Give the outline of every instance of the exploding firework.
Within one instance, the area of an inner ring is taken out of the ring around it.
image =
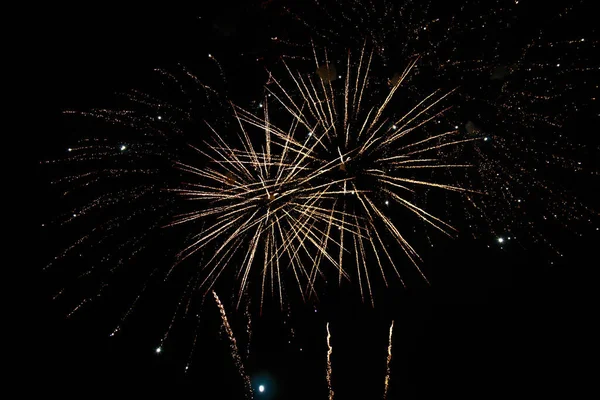
[[[282,299],[282,272],[290,267],[304,299],[316,293],[315,282],[318,276],[326,276],[324,263],[337,267],[339,281],[351,275],[344,265],[345,257],[355,261],[357,278],[363,300],[366,293],[373,302],[368,261],[372,253],[387,286],[384,264],[389,263],[400,278],[400,273],[388,248],[390,244],[399,246],[424,278],[418,266],[419,257],[386,210],[397,204],[423,221],[450,236],[453,227],[416,204],[414,194],[423,187],[465,193],[473,191],[434,179],[435,170],[462,169],[471,165],[449,161],[448,149],[463,155],[456,149],[480,138],[461,138],[457,130],[441,131],[434,126],[448,109],[439,110],[439,105],[450,93],[433,92],[402,113],[394,105],[395,95],[418,60],[411,61],[399,78],[381,99],[371,93],[369,82],[372,57],[363,47],[357,61],[348,53],[344,86],[334,87],[330,79],[293,72],[287,67],[289,84],[272,75],[273,89],[267,88],[268,94],[260,105],[262,116],[233,105],[233,114],[239,125],[239,146],[234,146],[209,125],[215,141],[195,150],[209,161],[204,168],[178,162],[177,166],[199,180],[174,191],[199,205],[196,210],[180,216],[171,225],[201,222],[202,227],[191,244],[180,253],[180,261],[216,242],[210,259],[200,267],[207,272],[198,287],[210,289],[228,265],[234,264],[240,284],[237,299],[242,298],[254,265],[261,275],[261,309],[266,285]],[[280,127],[285,119],[290,120],[288,130]],[[322,68],[317,56],[315,48],[316,68]]]
[[[325,75],[295,72],[286,65],[281,77],[273,74],[261,103],[252,111],[217,97],[209,108],[222,110],[216,123],[206,118],[194,125],[194,118],[202,112],[140,92],[128,94],[133,103],[128,110],[99,109],[82,114],[109,122],[116,133],[124,126],[134,131],[134,137],[87,139],[67,150],[67,159],[48,163],[73,166],[73,174],[56,182],[67,186],[67,194],[88,195],[91,202],[65,214],[61,223],[68,225],[105,219],[66,248],[56,259],[65,262],[82,253],[93,263],[77,275],[80,283],[100,279],[99,289],[69,307],[68,318],[100,297],[132,265],[140,265],[146,247],[164,242],[170,253],[160,260],[151,260],[152,268],[135,289],[125,287],[131,300],[108,334],[117,337],[152,285],[164,281],[178,283],[171,314],[154,352],[163,354],[178,322],[188,319],[193,330],[188,356],[182,368],[188,374],[198,343],[204,296],[211,293],[217,303],[233,360],[242,378],[247,396],[252,397],[252,386],[243,364],[250,359],[251,322],[249,310],[250,286],[259,291],[261,311],[265,295],[270,293],[283,307],[288,279],[304,300],[317,296],[316,284],[319,278],[339,284],[343,280],[357,281],[362,296],[374,301],[371,274],[380,272],[387,286],[387,267],[400,277],[403,269],[419,271],[419,257],[398,223],[414,218],[452,236],[453,228],[419,204],[414,195],[425,188],[463,195],[472,191],[435,178],[437,170],[469,168],[467,164],[454,162],[465,157],[460,149],[478,138],[464,138],[457,132],[440,130],[436,121],[444,118],[451,92],[434,91],[413,105],[402,99],[403,86],[419,59],[407,60],[405,71],[393,86],[380,88],[372,79],[373,54],[365,45],[354,55],[348,51],[343,80],[334,82]],[[237,342],[222,303],[214,289],[219,281],[228,291],[234,278],[239,283],[232,296],[234,309],[245,300],[247,347],[243,349]],[[184,78],[158,71],[181,88],[184,99],[194,91],[211,99],[216,95],[184,68]],[[328,355],[328,388],[333,398],[330,351]],[[313,61],[319,68],[328,62],[319,59],[315,48]],[[200,140],[188,135],[188,131],[204,133]],[[394,205],[406,214],[389,213]],[[395,254],[398,247],[410,261]],[[91,257],[102,253],[98,262]]]
[[[58,238],[68,243],[51,264],[69,263],[75,284],[59,290],[55,297],[69,299],[69,317],[101,297],[121,279],[130,301],[108,333],[115,336],[153,286],[166,280],[184,282],[158,349],[162,348],[177,318],[192,315],[198,331],[199,318],[194,311],[195,298],[209,294],[218,282],[236,281],[237,307],[251,286],[259,291],[261,302],[268,292],[282,304],[286,296],[284,280],[299,288],[303,299],[317,295],[316,282],[333,271],[335,283],[349,278],[373,302],[373,271],[388,285],[388,271],[403,278],[410,271],[420,271],[420,259],[412,235],[415,224],[453,236],[455,230],[495,236],[500,244],[527,234],[530,241],[544,241],[546,220],[566,225],[575,220],[587,220],[591,213],[551,179],[556,170],[569,169],[582,175],[597,174],[590,166],[594,149],[578,160],[582,146],[571,146],[560,127],[569,113],[579,112],[587,103],[576,96],[581,86],[599,68],[581,55],[595,50],[597,42],[587,37],[556,39],[537,33],[513,54],[506,56],[498,49],[509,46],[499,33],[495,38],[476,32],[505,32],[517,19],[498,18],[497,8],[475,19],[449,14],[438,17],[409,3],[399,8],[389,4],[362,12],[363,2],[353,1],[344,13],[334,11],[344,3],[326,4],[327,30],[308,22],[307,14],[295,16],[311,29],[316,45],[298,45],[281,37],[276,41],[286,45],[282,74],[271,74],[264,97],[255,106],[241,106],[220,95],[219,84],[207,85],[183,66],[178,73],[159,71],[169,89],[166,96],[132,92],[125,97],[133,103],[118,109],[98,109],[82,114],[106,121],[110,129],[103,131],[93,125],[91,134],[66,150],[66,160],[47,162],[61,168],[62,178],[55,181],[67,198],[69,209],[56,219],[57,224],[72,226],[70,233]],[[165,251],[161,259],[144,260],[144,251],[160,244]],[[212,53],[207,59],[224,78],[224,68]],[[93,287],[83,299],[70,287]],[[481,55],[467,51],[469,47],[486,50]],[[396,258],[393,249],[400,249],[406,256]]]
[[[300,29],[286,29],[271,38],[290,61],[301,63],[312,58],[311,47],[303,44],[309,36],[320,46],[326,46],[331,53],[327,68],[320,67],[317,74],[335,80],[343,79],[340,69],[346,48],[356,48],[366,41],[374,47],[374,57],[384,66],[374,75],[392,87],[402,76],[400,66],[408,59],[419,56],[419,63],[407,78],[405,96],[415,102],[427,95],[432,88],[457,89],[453,98],[454,109],[447,111],[445,121],[437,121],[468,136],[484,138],[472,144],[470,162],[475,168],[459,171],[447,170],[448,179],[460,182],[469,187],[477,187],[487,196],[475,200],[472,196],[448,199],[442,215],[455,226],[477,238],[493,238],[504,244],[508,237],[526,246],[545,245],[556,255],[560,253],[548,228],[559,225],[580,237],[598,214],[575,196],[571,180],[592,179],[598,175],[597,165],[593,161],[599,147],[577,144],[577,127],[585,121],[596,97],[589,84],[600,69],[593,56],[598,43],[582,15],[586,10],[582,2],[565,6],[560,2],[548,7],[536,3],[502,0],[486,3],[484,10],[478,2],[451,3],[435,1],[420,2],[364,1],[314,0],[297,5],[293,3],[272,3],[272,9],[290,17]],[[576,13],[577,29],[573,29],[572,13]],[[570,29],[557,29],[558,24]],[[529,13],[536,16],[534,24]]]

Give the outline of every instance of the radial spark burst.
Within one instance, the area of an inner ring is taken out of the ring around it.
[[[348,51],[343,82],[333,82],[328,73],[318,73],[314,76],[294,72],[284,63],[287,74],[282,80],[271,74],[264,105],[264,120],[245,113],[245,120],[252,123],[268,135],[276,131],[286,140],[278,146],[288,149],[288,142],[296,141],[301,152],[296,158],[296,164],[283,165],[304,177],[301,183],[310,183],[312,192],[309,204],[296,201],[289,204],[318,222],[318,246],[323,256],[314,257],[310,270],[304,270],[308,288],[313,288],[316,278],[322,274],[321,261],[325,259],[337,266],[339,282],[354,269],[363,300],[366,294],[373,301],[368,260],[374,259],[387,286],[386,264],[390,265],[397,276],[402,276],[389,246],[399,247],[426,280],[418,265],[420,257],[398,227],[388,209],[396,206],[450,236],[454,229],[447,223],[427,211],[416,202],[416,194],[426,189],[444,190],[463,194],[475,192],[444,180],[436,180],[436,171],[469,168],[463,147],[481,137],[462,137],[458,130],[440,130],[437,123],[448,109],[439,107],[451,93],[432,92],[417,103],[407,106],[399,91],[419,59],[412,60],[391,87],[377,88],[370,79],[373,56],[364,46],[356,58]],[[281,120],[282,114],[290,118],[292,128],[287,131],[275,128],[267,110],[270,99],[278,111],[270,114]],[[313,47],[317,72],[329,68],[327,51],[321,61]],[[255,164],[267,162],[272,156],[267,152],[252,157]],[[347,258],[354,267],[344,267]]]
[[[317,71],[338,81],[345,78],[340,71],[346,49],[361,46],[365,41],[374,47],[374,57],[382,66],[376,74],[380,82],[388,82],[392,87],[402,76],[401,67],[406,60],[419,55],[420,61],[406,81],[406,98],[417,102],[433,88],[457,89],[453,98],[454,106],[441,123],[466,135],[484,137],[473,146],[470,163],[476,168],[460,171],[446,170],[448,178],[482,190],[488,195],[476,201],[470,196],[449,199],[441,216],[477,239],[509,235],[528,247],[542,244],[551,251],[550,257],[561,254],[556,242],[564,239],[564,235],[552,235],[555,226],[561,226],[580,238],[599,215],[588,206],[594,204],[595,198],[581,198],[585,189],[573,188],[572,182],[585,180],[590,185],[597,184],[598,170],[595,160],[600,149],[596,139],[585,139],[588,143],[580,143],[580,125],[594,125],[597,84],[593,84],[600,69],[596,57],[598,41],[595,34],[595,20],[591,18],[585,1],[547,3],[531,1],[494,0],[487,2],[461,1],[313,0],[301,4],[275,1],[269,4],[274,13],[288,16],[290,23],[298,28],[275,31],[272,40],[286,59],[298,63],[307,63],[312,57],[312,48],[304,44],[308,37],[330,50],[329,69]]]
[[[195,292],[205,295],[226,275],[237,281],[237,307],[252,283],[260,291],[260,310],[267,292],[284,304],[283,285],[288,278],[297,285],[304,300],[317,294],[315,286],[318,277],[328,278],[328,270],[334,270],[339,284],[343,278],[358,282],[361,296],[374,302],[369,261],[374,259],[386,285],[388,265],[401,280],[401,267],[391,248],[400,248],[425,281],[425,275],[419,268],[420,257],[398,225],[398,209],[413,217],[451,236],[454,228],[422,207],[417,196],[426,189],[456,192],[463,195],[474,192],[445,179],[436,179],[439,171],[468,168],[462,149],[480,137],[463,137],[456,129],[445,130],[438,127],[449,107],[440,108],[452,92],[433,91],[412,105],[402,97],[403,86],[419,61],[412,58],[392,86],[379,87],[372,77],[373,53],[363,46],[357,57],[348,50],[343,81],[333,82],[326,50],[322,61],[312,48],[318,75],[295,72],[286,64],[282,79],[272,75],[263,100],[253,112],[218,97],[218,105],[228,112],[230,123],[203,121],[204,139],[192,141],[185,134],[186,126],[194,121],[194,113],[184,101],[182,106],[161,102],[158,98],[136,92],[128,96],[142,111],[99,110],[87,114],[120,126],[125,125],[145,133],[142,141],[116,145],[96,141],[69,149],[69,161],[95,164],[102,160],[121,159],[126,165],[135,162],[137,168],[97,170],[67,178],[87,187],[110,178],[136,184],[104,193],[76,212],[66,221],[122,203],[141,205],[132,214],[110,218],[105,228],[95,228],[60,255],[65,257],[98,231],[100,243],[137,215],[143,225],[148,211],[158,214],[141,236],[135,236],[123,244],[124,252],[111,251],[110,256],[125,253],[125,249],[133,247],[135,253],[160,226],[164,232],[179,227],[188,235],[187,244],[181,243],[175,262],[166,272],[166,279],[181,269],[181,263],[197,264],[195,269],[185,268],[187,282],[173,317],[188,307]],[[199,92],[214,96],[214,92],[183,68],[184,78],[193,83]],[[186,86],[174,74],[158,71],[181,88]],[[113,333],[117,332],[145,289],[145,285]],[[161,165],[179,171],[166,180]],[[189,211],[172,216],[174,211],[184,208]],[[185,98],[192,90],[180,89]],[[146,177],[135,181],[134,174]],[[93,298],[87,298],[75,310]],[[84,274],[94,273],[95,266]]]

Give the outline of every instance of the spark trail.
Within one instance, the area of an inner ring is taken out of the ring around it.
[[[330,334],[329,327],[329,323],[326,324],[327,336],[327,344],[328,348],[327,355],[327,360],[326,379],[328,387],[329,399],[329,400],[333,400],[334,394],[331,381],[331,372],[332,374],[331,360],[332,348],[330,342],[331,335]]]
[[[389,386],[390,374],[390,364],[392,356],[392,337],[394,321],[392,321],[390,327],[389,332],[389,336],[388,353],[386,361],[386,373],[384,383],[384,389],[383,398],[384,400],[388,397],[387,396]]]
[[[245,371],[242,359],[241,359],[234,334],[229,324],[227,316],[224,307],[215,291],[211,291],[219,309],[221,315],[223,327],[229,339],[230,343],[230,348],[231,354],[235,364],[239,371],[240,375],[244,381],[244,383],[246,390],[246,397],[252,400],[253,396],[253,392],[251,383],[249,378]]]
[[[277,299],[283,309],[283,286],[292,283],[304,301],[317,295],[317,281],[333,270],[340,285],[342,280],[358,282],[362,298],[368,297],[374,305],[372,270],[379,270],[386,285],[389,265],[402,283],[401,268],[387,247],[399,246],[424,280],[417,252],[399,228],[388,203],[449,236],[455,229],[421,205],[415,195],[429,188],[467,195],[470,190],[437,178],[436,171],[468,168],[470,163],[448,159],[477,137],[463,139],[457,131],[439,131],[434,123],[443,118],[445,110],[438,106],[452,94],[434,91],[409,108],[397,97],[417,64],[417,57],[409,60],[405,69],[392,86],[372,87],[373,54],[364,44],[357,63],[348,50],[344,85],[335,86],[328,72],[318,78],[292,70],[285,62],[281,76],[272,74],[260,107],[250,110],[220,98],[209,110],[220,107],[219,119],[197,123],[203,135],[200,140],[185,136],[185,126],[193,121],[186,79],[203,94],[207,86],[183,67],[184,80],[162,70],[158,71],[184,95],[180,107],[136,91],[127,96],[141,111],[97,109],[80,114],[144,132],[142,140],[125,144],[90,140],[68,149],[70,163],[118,162],[127,168],[106,168],[69,177],[60,182],[75,182],[86,188],[107,180],[121,180],[120,190],[102,194],[85,207],[63,216],[67,224],[94,212],[110,214],[110,207],[139,207],[131,214],[112,216],[107,228],[95,227],[101,242],[114,233],[116,239],[134,215],[143,222],[152,221],[146,230],[127,243],[132,247],[147,246],[145,237],[177,229],[184,234],[173,263],[167,268],[166,279],[187,274],[186,299],[180,299],[180,305],[198,292],[205,296],[227,277],[234,282],[238,309],[244,293],[259,292],[261,312],[266,293]],[[87,234],[62,253],[59,259],[70,257],[83,245],[97,239]],[[322,63],[314,46],[314,64],[319,68],[329,65],[327,52]],[[200,260],[196,269],[184,271],[180,264]],[[156,159],[170,168],[168,173],[156,167]],[[165,183],[163,175],[178,176]],[[378,267],[367,267],[373,259]],[[136,183],[143,178],[148,184]]]

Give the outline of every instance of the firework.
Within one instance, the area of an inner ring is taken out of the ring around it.
[[[62,259],[77,259],[86,247],[104,255],[97,261],[78,263],[89,267],[74,272],[79,279],[100,281],[97,290],[70,309],[69,316],[102,294],[114,275],[141,254],[151,240],[163,241],[162,226],[181,226],[182,243],[175,265],[198,253],[191,261],[201,264],[186,279],[186,298],[178,300],[178,310],[201,288],[204,296],[230,268],[238,280],[238,304],[250,280],[260,288],[261,308],[266,291],[283,302],[282,285],[287,267],[304,300],[317,294],[314,283],[332,266],[341,285],[343,278],[357,282],[362,295],[373,300],[371,270],[379,270],[386,285],[388,265],[403,283],[402,268],[389,249],[399,246],[419,272],[420,258],[395,214],[399,206],[416,216],[416,221],[453,236],[455,227],[475,235],[494,235],[500,245],[526,232],[530,240],[550,243],[539,228],[552,220],[571,229],[570,221],[590,221],[594,213],[573,198],[570,193],[539,173],[550,168],[567,168],[579,173],[593,172],[584,162],[561,155],[570,143],[539,127],[558,129],[566,112],[549,114],[544,106],[564,99],[566,107],[582,107],[554,82],[568,82],[572,89],[598,68],[580,55],[596,47],[594,39],[551,40],[543,31],[524,45],[515,57],[501,57],[502,35],[491,37],[486,32],[507,32],[506,19],[518,11],[518,5],[492,8],[476,21],[462,13],[436,13],[436,5],[417,8],[410,2],[398,6],[385,1],[340,3],[336,1],[315,2],[328,24],[311,23],[310,12],[285,11],[310,29],[318,45],[296,45],[293,38],[275,40],[295,50],[286,60],[305,69],[307,59],[316,77],[291,71],[296,68],[284,62],[284,74],[270,73],[266,95],[255,109],[238,107],[219,94],[220,84],[207,84],[181,65],[179,73],[157,70],[179,99],[165,102],[160,95],[132,91],[124,96],[134,104],[124,109],[97,109],[79,114],[104,120],[112,126],[115,134],[85,139],[67,149],[68,165],[76,166],[55,184],[67,186],[63,193],[84,202],[55,220],[60,224],[82,224],[94,220],[92,228],[68,244],[51,265]],[[188,132],[210,113],[218,118],[203,125],[206,139],[200,144]],[[212,53],[205,62],[224,80],[225,70]],[[113,333],[118,331],[138,302],[139,295],[133,299]],[[476,58],[460,48],[471,46],[488,50]],[[535,71],[550,75],[552,82],[539,86]],[[320,43],[330,46],[320,61],[316,53]],[[542,49],[546,58],[556,56],[561,62],[539,61]],[[233,125],[221,123],[225,114],[233,114]],[[174,161],[184,176],[169,172]],[[453,108],[438,108],[451,97]],[[190,200],[186,207],[171,194]],[[164,279],[170,278],[178,268],[169,268]],[[572,48],[576,57],[560,56]],[[128,232],[126,240],[118,240],[120,232]],[[578,155],[580,147],[573,146],[570,153]],[[135,292],[144,294],[147,282]],[[372,258],[377,268],[366,268]],[[63,165],[62,161],[50,161],[46,164]],[[497,94],[491,85],[500,82]],[[472,42],[488,40],[489,46]],[[161,276],[161,268],[149,276]],[[566,9],[558,20],[570,15]],[[183,215],[180,208],[192,209]],[[56,297],[65,297],[64,288]]]
[[[452,92],[441,94],[436,90],[405,111],[397,106],[395,95],[419,60],[412,60],[391,88],[369,87],[373,52],[368,54],[364,45],[356,62],[348,51],[344,83],[337,87],[320,73],[317,78],[293,72],[285,62],[288,83],[270,74],[271,85],[267,87],[268,96],[279,108],[279,113],[287,114],[292,120],[292,129],[285,132],[246,113],[243,119],[266,132],[279,131],[285,142],[279,145],[285,149],[293,137],[302,147],[292,171],[296,174],[303,173],[303,181],[311,184],[313,192],[293,201],[290,205],[316,219],[322,227],[319,231],[321,252],[316,255],[312,268],[306,276],[309,280],[307,287],[313,289],[316,277],[321,276],[321,259],[326,258],[336,266],[339,272],[339,281],[350,272],[344,267],[345,254],[355,261],[357,279],[363,299],[367,296],[373,301],[369,269],[366,260],[373,254],[386,285],[387,281],[384,264],[389,263],[397,275],[402,279],[386,242],[389,238],[405,253],[424,279],[418,265],[420,257],[397,227],[389,213],[390,205],[399,205],[424,222],[451,236],[454,229],[450,225],[415,203],[415,194],[425,187],[461,193],[475,193],[475,191],[446,182],[435,180],[435,171],[468,168],[469,163],[450,161],[446,154],[450,149],[462,157],[461,148],[480,137],[462,138],[457,130],[439,130],[435,123],[443,119],[448,108],[439,110],[439,106]],[[322,64],[317,56],[317,49],[313,48],[317,71],[328,65],[328,56],[326,51]],[[266,104],[265,98],[265,121],[269,121]],[[270,157],[268,153],[260,156],[265,160]],[[328,251],[338,257],[328,256]]]
[[[151,118],[144,112],[96,110],[89,114],[115,124],[132,126],[145,131],[151,125],[155,131],[145,146],[120,145],[118,155],[133,157],[141,165],[146,157],[156,157],[172,163],[183,175],[179,182],[146,184],[101,195],[73,216],[77,217],[119,202],[132,202],[151,193],[164,203],[150,207],[154,212],[177,201],[191,211],[172,216],[162,215],[148,228],[147,235],[160,225],[170,230],[181,225],[188,233],[188,243],[176,254],[176,261],[166,273],[166,278],[172,277],[182,262],[199,262],[199,266],[188,276],[186,285],[161,344],[166,339],[180,309],[187,315],[193,294],[200,290],[205,296],[223,275],[233,275],[238,282],[237,308],[252,281],[260,288],[260,307],[262,311],[265,293],[270,292],[283,307],[283,272],[289,269],[304,301],[317,295],[315,287],[318,276],[327,279],[327,266],[337,270],[337,280],[350,279],[353,269],[363,301],[367,296],[374,305],[369,258],[374,257],[387,287],[386,264],[404,282],[390,246],[399,246],[425,281],[419,265],[420,258],[388,210],[396,204],[418,219],[450,236],[455,229],[417,203],[417,193],[431,189],[469,194],[475,191],[436,178],[437,171],[469,168],[460,149],[480,137],[462,137],[457,130],[445,130],[437,128],[449,107],[439,109],[452,92],[434,91],[408,107],[398,94],[419,61],[414,57],[390,87],[372,82],[373,54],[364,44],[356,58],[348,50],[343,82],[338,87],[328,74],[309,75],[295,72],[286,64],[283,79],[271,73],[264,100],[254,112],[219,98],[219,104],[230,111],[233,123],[216,125],[204,120],[205,139],[199,144],[183,144],[180,138],[186,121],[192,120],[193,111],[174,105],[161,103],[156,97],[136,92],[130,99],[160,115]],[[71,149],[71,161],[81,162],[116,157],[109,145],[94,144]],[[133,173],[146,172],[150,178],[161,174],[139,168],[134,170],[110,170],[111,176],[123,177]],[[321,61],[312,47],[317,71],[329,68],[328,52]],[[68,180],[94,179],[85,186],[96,183],[100,170],[74,177]],[[183,68],[187,77],[205,93],[207,87]],[[108,222],[112,229],[132,217],[115,217]],[[143,238],[135,237],[128,245],[140,244]],[[180,80],[160,71],[179,86]],[[347,268],[344,260],[352,260],[353,268]],[[86,234],[76,245],[90,239]],[[451,161],[450,150],[459,156]],[[143,215],[147,207],[134,212]],[[125,317],[137,303],[136,298]]]
[[[574,230],[572,222],[590,222],[595,214],[554,179],[569,170],[579,177],[597,176],[594,149],[572,144],[566,136],[569,115],[578,116],[597,99],[586,84],[599,69],[593,57],[598,42],[586,36],[565,38],[537,30],[513,47],[511,27],[517,22],[518,1],[496,1],[484,14],[465,6],[455,13],[434,12],[435,7],[408,2],[400,6],[384,0],[314,0],[319,11],[287,12],[309,29],[314,42],[281,36],[273,39],[286,47],[280,64],[270,69],[264,97],[252,105],[229,101],[231,91],[203,81],[180,65],[178,74],[159,69],[167,95],[127,92],[128,107],[67,113],[106,121],[110,129],[91,128],[94,132],[67,149],[65,159],[46,162],[61,169],[62,178],[55,181],[70,206],[53,221],[71,227],[70,233],[53,238],[65,248],[49,266],[64,261],[72,266],[68,272],[81,287],[92,286],[91,291],[73,301],[78,291],[61,288],[53,298],[67,302],[69,318],[108,292],[107,287],[120,280],[128,302],[106,334],[116,336],[154,284],[181,282],[155,351],[160,354],[178,320],[191,316],[195,324],[194,340],[184,369],[189,370],[198,338],[200,314],[195,311],[195,298],[214,295],[230,345],[231,354],[250,397],[252,389],[224,307],[214,291],[218,282],[228,288],[235,284],[233,308],[239,307],[255,288],[260,295],[260,311],[269,292],[283,308],[289,282],[305,301],[318,295],[317,282],[351,281],[373,305],[376,294],[374,272],[387,287],[393,274],[403,284],[411,272],[428,281],[421,264],[422,247],[415,238],[426,237],[431,244],[436,231],[453,238],[459,230],[478,237],[491,235],[500,246],[516,241],[544,242],[554,249],[544,228],[553,223]],[[383,398],[389,393],[393,321],[390,328]],[[332,399],[330,329],[327,323],[327,386]],[[244,359],[249,359],[252,328],[248,299],[244,306],[248,339]],[[226,84],[225,66],[209,53],[207,60]],[[161,258],[143,258],[159,243]],[[567,8],[552,23],[559,23],[570,14]],[[314,24],[311,15],[324,16]]]
[[[267,275],[271,278],[271,289],[276,288],[282,301],[280,270],[280,260],[285,254],[299,284],[302,275],[307,276],[308,272],[300,258],[300,252],[313,261],[318,257],[324,257],[335,263],[319,240],[320,229],[315,226],[323,217],[313,210],[324,191],[309,185],[315,173],[306,173],[305,160],[310,157],[310,149],[293,137],[294,131],[286,132],[270,125],[268,110],[265,104],[265,120],[259,121],[242,109],[235,108],[235,114],[240,126],[243,150],[234,149],[213,129],[217,141],[210,147],[214,155],[198,148],[198,152],[208,157],[210,166],[203,169],[179,163],[181,169],[206,180],[208,183],[189,184],[190,189],[174,189],[173,191],[191,200],[209,201],[210,206],[178,217],[171,225],[187,223],[197,220],[208,221],[207,228],[199,233],[196,240],[181,252],[179,262],[216,241],[220,242],[210,259],[201,268],[209,270],[199,287],[211,287],[239,249],[245,256],[237,274],[241,281],[238,299],[238,305],[246,286],[254,260],[262,256],[263,264],[262,272],[261,309]],[[263,129],[265,139],[263,151],[256,150],[243,123]],[[264,249],[264,253],[258,254],[258,248]]]
[[[273,40],[281,51],[290,54],[286,59],[301,63],[312,58],[312,48],[303,44],[309,36],[320,46],[327,46],[331,53],[328,72],[343,63],[345,49],[359,47],[366,41],[374,48],[374,56],[383,66],[376,74],[380,82],[393,86],[402,76],[400,66],[405,60],[420,57],[419,64],[407,78],[405,97],[419,102],[433,87],[458,88],[453,98],[454,106],[440,123],[471,137],[482,137],[471,147],[471,169],[439,171],[451,181],[462,182],[464,186],[477,188],[486,194],[485,198],[475,198],[469,195],[447,199],[442,215],[455,226],[477,238],[492,236],[499,244],[510,238],[524,245],[545,244],[556,254],[562,255],[545,228],[557,224],[581,237],[583,233],[579,227],[594,221],[597,214],[569,190],[569,180],[589,180],[599,174],[593,160],[599,149],[574,142],[568,127],[572,124],[579,126],[595,99],[589,84],[600,69],[594,57],[598,41],[589,36],[590,32],[578,29],[579,37],[556,27],[570,24],[569,19],[574,12],[586,13],[581,1],[564,6],[561,2],[534,11],[539,16],[533,24],[527,15],[535,5],[509,0],[492,1],[483,11],[477,2],[466,2],[453,5],[436,1],[419,2],[365,1],[316,0],[303,3],[301,8],[287,2],[272,6],[297,23],[298,30],[286,29]],[[529,25],[528,29],[521,28],[524,21]]]

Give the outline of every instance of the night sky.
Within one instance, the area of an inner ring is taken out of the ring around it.
[[[294,296],[282,312],[274,299],[267,300],[261,316],[253,307],[250,352],[244,310],[235,311],[235,291],[219,290],[257,399],[327,399],[326,380],[326,322],[330,322],[334,399],[382,398],[390,322],[394,323],[389,399],[411,399],[454,397],[481,398],[563,396],[574,397],[594,380],[592,345],[596,343],[593,271],[597,265],[598,219],[588,224],[567,221],[568,228],[546,225],[540,228],[564,256],[553,256],[544,243],[500,243],[495,235],[449,239],[436,235],[434,248],[417,242],[430,285],[417,278],[410,278],[405,289],[397,281],[388,288],[376,284],[376,307],[361,299],[354,285],[322,287],[319,299],[303,302]],[[33,390],[52,397],[75,398],[98,396],[160,396],[244,399],[244,384],[231,357],[227,336],[223,334],[218,308],[210,294],[203,303],[199,324],[195,317],[178,320],[159,354],[155,350],[172,318],[183,284],[164,284],[156,276],[117,337],[108,337],[132,298],[126,295],[128,286],[136,293],[149,274],[128,273],[120,283],[67,319],[66,315],[89,293],[88,283],[73,278],[67,271],[79,267],[77,259],[68,259],[51,272],[40,270],[93,220],[66,231],[49,228],[49,222],[78,200],[60,200],[60,190],[49,184],[57,175],[42,163],[37,174],[44,201],[37,211],[40,247],[28,269],[36,303],[28,315],[35,323],[28,348],[33,349],[25,371]],[[136,88],[142,91],[156,83],[152,68],[188,65],[202,76],[207,53],[214,54],[224,68],[230,97],[245,105],[260,99],[266,75],[263,66],[276,61],[282,49],[271,42],[274,35],[301,36],[301,30],[278,11],[279,1],[221,2],[184,7],[162,5],[128,9],[101,6],[53,9],[43,44],[47,68],[44,73],[52,86],[41,98],[48,129],[34,137],[37,161],[57,158],[82,134],[82,129],[103,132],[107,125],[73,123],[63,110],[119,107],[114,93]],[[586,153],[586,168],[597,171],[573,182],[568,174],[555,173],[554,181],[567,184],[590,208],[598,207],[597,113],[587,99],[580,114],[569,111],[564,136],[592,150]],[[164,235],[164,241],[153,243],[132,263],[135,270],[148,271],[172,261],[159,249],[180,247],[178,235]],[[578,5],[558,36],[597,38],[588,1]],[[539,3],[522,1],[528,8],[516,33],[528,34],[529,22],[554,10],[541,11]],[[570,100],[597,95],[597,88],[571,94]],[[62,287],[70,287],[67,299],[51,300]],[[102,256],[90,249],[83,262]],[[562,105],[556,104],[556,113],[563,113]],[[192,357],[189,349],[197,336]],[[591,80],[599,81],[597,68]],[[398,253],[399,262],[408,262]]]

